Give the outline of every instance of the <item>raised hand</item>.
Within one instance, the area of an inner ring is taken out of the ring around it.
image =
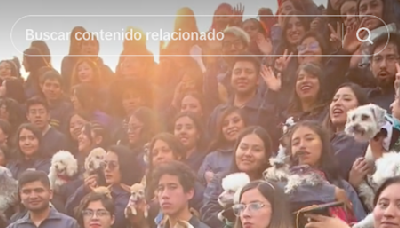
[[[244,7],[242,3],[240,3],[236,5],[233,9],[233,15],[235,15],[234,19],[233,17],[234,23],[232,24],[236,25],[242,22],[243,13],[245,8]]]
[[[282,86],[281,73],[277,73],[279,74],[275,76],[275,74],[272,68],[265,65],[262,65],[260,73],[266,84],[267,88],[268,88],[274,91],[278,91],[280,90]]]
[[[342,29],[340,28],[340,24],[341,23],[337,22],[336,30],[334,29],[332,25],[328,24],[328,25],[330,32],[330,42],[332,42],[333,47],[338,48],[342,47],[342,41],[341,43],[342,35]]]
[[[282,72],[286,69],[290,62],[291,58],[293,54],[292,51],[289,55],[288,53],[289,53],[288,49],[285,49],[283,56],[279,57],[275,62],[275,69],[276,69],[281,72]]]
[[[342,48],[353,54],[361,45],[362,43],[363,42],[357,39],[357,35],[358,29],[362,27],[362,22],[360,26],[355,25],[349,26],[346,27],[346,34],[344,38],[343,44]],[[364,37],[366,34],[367,36],[367,31],[363,30],[359,32],[359,37]]]
[[[273,50],[273,48],[272,41],[268,38],[266,38],[263,34],[259,33],[257,36],[257,44],[260,51],[265,55],[271,55]]]

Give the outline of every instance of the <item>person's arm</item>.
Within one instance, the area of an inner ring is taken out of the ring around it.
[[[84,196],[88,194],[89,192],[90,191],[86,190],[84,186],[80,186],[72,195],[73,196],[68,197],[66,203],[66,210],[67,214],[73,217],[74,217],[75,213],[75,208],[80,205],[80,203]]]
[[[222,209],[218,202],[218,197],[220,193],[222,193],[221,179],[219,175],[216,175],[208,185],[205,191],[204,192],[203,201],[203,205],[201,209],[201,221],[214,228],[219,228],[224,227],[224,225],[218,218],[218,213],[223,210]]]

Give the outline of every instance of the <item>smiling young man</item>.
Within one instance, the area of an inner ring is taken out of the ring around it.
[[[53,193],[50,188],[50,182],[48,177],[44,172],[38,171],[27,171],[22,174],[18,181],[19,196],[21,200],[22,205],[26,208],[27,212],[23,217],[12,223],[7,228],[38,228],[36,227],[47,228],[59,227],[66,228],[79,228],[79,226],[75,219],[64,214],[59,213],[56,209],[50,206],[50,202],[53,196]]]

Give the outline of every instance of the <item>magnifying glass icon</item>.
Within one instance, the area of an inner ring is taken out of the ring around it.
[[[374,44],[373,43],[371,39],[371,32],[368,28],[364,27],[362,27],[358,29],[356,34],[357,38],[360,42],[369,42],[370,44]],[[360,37],[360,33],[363,31],[366,31],[368,35],[365,39],[363,39]]]

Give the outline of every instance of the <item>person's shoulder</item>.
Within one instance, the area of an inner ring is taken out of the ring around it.
[[[61,226],[68,228],[72,228],[79,227],[77,221],[72,217],[68,215],[61,213],[57,212],[57,215],[59,218],[60,223],[64,224]]]

